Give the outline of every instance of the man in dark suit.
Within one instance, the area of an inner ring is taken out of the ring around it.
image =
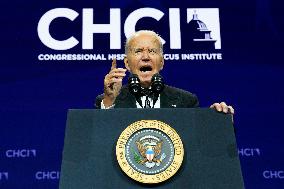
[[[112,63],[111,71],[105,76],[104,83],[104,94],[97,97],[95,104],[97,108],[107,109],[112,108],[142,108],[140,104],[136,100],[134,96],[129,93],[128,86],[122,86],[122,79],[125,77],[127,69],[130,73],[138,75],[142,88],[148,89],[151,85],[151,80],[153,75],[160,72],[163,68],[164,64],[163,51],[163,46],[159,35],[152,31],[142,30],[135,33],[127,39],[125,46],[125,52],[126,56],[124,60],[126,69],[116,67],[116,59]],[[158,98],[157,102],[153,105],[153,100],[150,99],[150,106],[156,108],[194,108],[200,106],[196,95],[184,90],[171,87],[166,85],[163,91]],[[230,106],[227,106],[225,102],[215,103],[209,107],[225,113],[234,113],[234,109]],[[141,97],[142,104],[146,104],[147,101],[145,96]]]
[[[187,91],[176,88],[169,86],[166,85],[160,96],[160,104],[157,106],[155,103],[155,107],[158,108],[194,108],[199,106],[199,104],[197,96]],[[139,104],[137,104],[135,97],[130,93],[127,85],[121,88],[121,92],[120,93],[117,97],[114,103],[115,104],[114,108],[139,108]],[[103,95],[101,95],[97,97],[96,102],[96,107],[100,109],[103,98]]]

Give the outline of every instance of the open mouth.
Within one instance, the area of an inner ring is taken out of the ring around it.
[[[141,67],[140,70],[141,72],[145,72],[152,71],[152,67],[149,65],[145,65]]]

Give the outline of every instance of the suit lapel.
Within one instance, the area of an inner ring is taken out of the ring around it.
[[[115,108],[137,108],[136,104],[136,100],[134,96],[130,94],[129,90],[127,85],[121,89],[121,92],[117,98],[115,102]],[[163,91],[160,96],[160,107],[163,108],[172,108],[179,107],[179,101],[178,96],[176,96],[170,88],[166,85]]]
[[[129,89],[128,91],[128,86],[123,86],[123,88],[122,88],[120,93],[115,102],[115,108],[136,108],[136,101],[134,96],[130,94]]]
[[[177,104],[179,101],[177,96],[173,94],[172,93],[171,89],[167,86],[165,86],[164,91],[161,93],[160,98],[160,107],[163,108],[173,108],[178,107],[178,104]]]

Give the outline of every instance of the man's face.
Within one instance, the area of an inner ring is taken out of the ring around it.
[[[126,68],[133,74],[137,74],[143,87],[149,87],[151,83],[151,79],[154,74],[159,72],[163,67],[164,62],[163,57],[158,40],[154,35],[141,33],[134,37],[129,43],[129,48],[127,56],[124,61],[125,63]]]

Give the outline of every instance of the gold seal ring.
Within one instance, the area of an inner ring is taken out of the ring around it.
[[[184,150],[182,141],[177,132],[167,124],[157,120],[142,120],[133,123],[126,128],[121,134],[118,139],[116,147],[116,152],[117,160],[123,172],[131,178],[139,182],[151,184],[162,182],[172,177],[180,168],[183,160]]]

